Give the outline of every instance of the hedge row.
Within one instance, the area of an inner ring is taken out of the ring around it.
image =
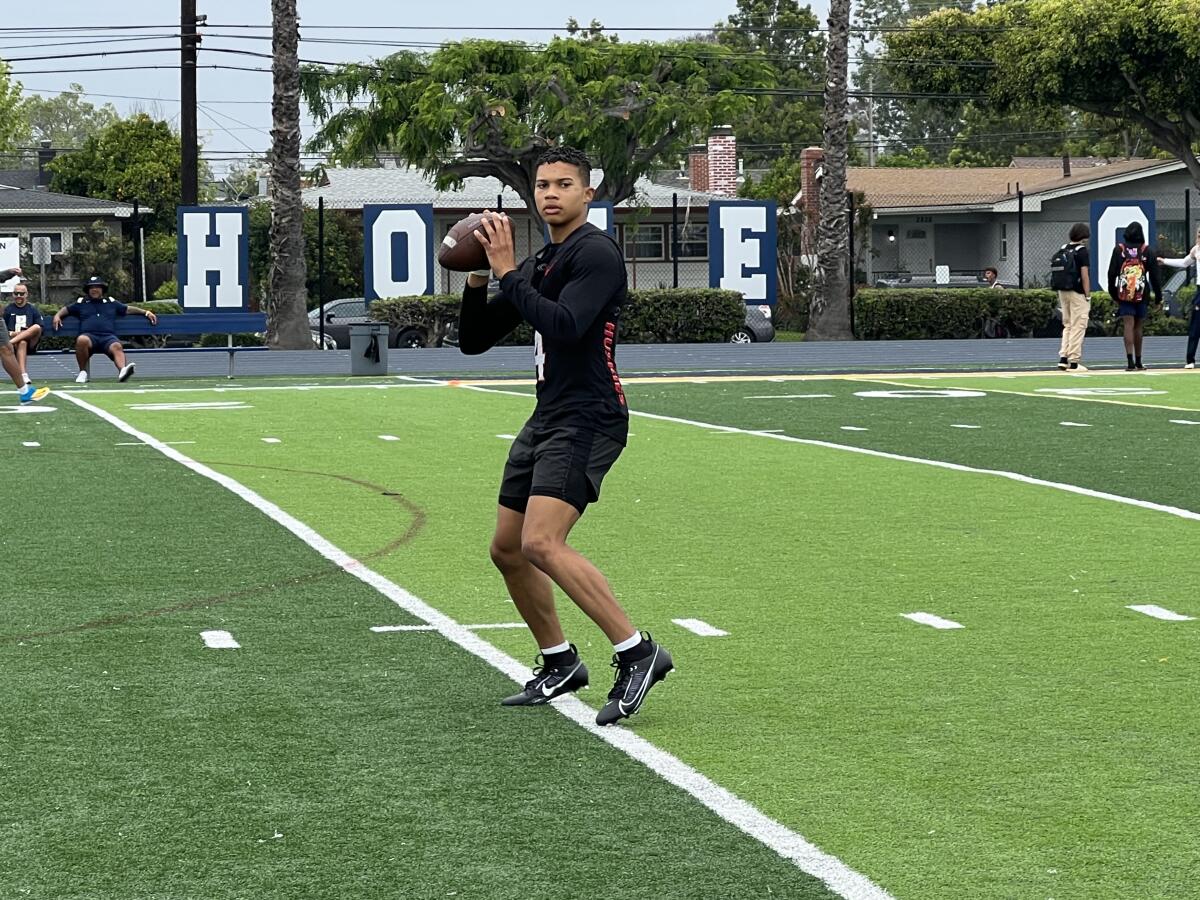
[[[862,340],[926,339],[1042,336],[1059,328],[1055,314],[1058,303],[1056,292],[1049,290],[1005,290],[988,288],[964,290],[936,289],[863,289],[856,294],[854,304],[856,334]],[[1096,291],[1092,295],[1088,333],[1095,335],[1120,335],[1124,322],[1116,315],[1117,305],[1106,292]],[[1188,319],[1168,317],[1162,309],[1151,303],[1144,332],[1151,335],[1187,334]],[[1186,311],[1190,309],[1195,286],[1180,291],[1178,296]]]
[[[629,292],[629,301],[622,310],[620,334],[622,343],[670,343],[723,342],[745,322],[745,304],[741,293],[711,289],[654,289]],[[389,323],[394,329],[419,328],[429,337],[429,346],[438,346],[457,324],[461,298],[458,294],[391,298],[372,301],[369,314],[372,319]],[[532,344],[532,329],[523,324],[504,343]]]

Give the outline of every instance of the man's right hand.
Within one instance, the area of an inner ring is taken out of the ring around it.
[[[58,330],[61,325],[61,320],[60,316],[56,314],[52,319],[52,323],[54,330]]]

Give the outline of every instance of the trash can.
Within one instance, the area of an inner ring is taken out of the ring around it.
[[[375,376],[387,374],[388,364],[388,346],[389,328],[388,323],[351,323],[349,327],[350,344],[351,375]]]

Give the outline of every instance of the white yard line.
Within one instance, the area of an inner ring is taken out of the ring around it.
[[[1159,512],[1193,521],[1200,521],[1200,512],[1119,495],[1070,484],[1051,481],[1009,471],[979,468],[950,462],[909,456],[815,439],[809,439],[763,431],[758,431],[639,411],[630,411],[631,416],[674,423],[714,431],[740,434],[829,449],[960,472],[998,477],[1034,486],[1045,487],[1069,493]],[[462,384],[458,384],[463,389],[530,398],[526,394]]]
[[[1069,421],[1062,421],[1059,423],[1061,426],[1072,427],[1089,428],[1093,426],[1086,423],[1081,423]]]
[[[230,632],[223,630],[209,630],[199,633],[206,646],[213,649],[239,649],[240,645],[233,637]]]
[[[1168,421],[1172,424],[1176,424],[1180,425],[1191,426],[1200,425],[1200,421],[1196,421],[1180,419],[1172,419]]]
[[[34,442],[26,441],[22,442],[22,446],[28,448],[37,448],[41,446],[39,442]]]
[[[832,398],[835,395],[829,394],[782,394],[778,395],[759,395],[747,396],[742,399],[748,400],[771,400],[804,399]]]
[[[1194,617],[1183,615],[1152,604],[1145,605],[1131,605],[1126,608],[1160,620],[1179,622],[1186,621],[1194,621]]]
[[[261,391],[304,391],[327,390],[374,390],[407,389],[427,387],[442,386],[444,382],[424,382],[409,381],[400,383],[305,385],[222,386],[208,387],[138,388],[122,389],[87,389],[87,395],[116,394],[207,393],[252,392]]]
[[[278,444],[282,443],[281,439],[273,437],[265,437],[261,439],[263,443],[272,444]]]
[[[399,438],[395,436],[391,435],[379,435],[379,439],[388,442],[394,442],[399,440]]]
[[[964,429],[977,430],[982,428],[982,426],[969,424],[951,424],[950,427],[960,429]]]
[[[984,387],[978,389],[988,393],[1095,403],[1151,409],[1159,409],[1180,412],[1200,412],[1199,408],[1173,406],[1160,404],[1140,403],[1118,399],[1112,396],[1085,396],[1045,393]],[[862,377],[859,380],[869,383],[877,383],[909,388],[921,388],[922,385],[882,378]],[[937,376],[948,379],[964,376]],[[979,373],[967,377],[987,377]]]
[[[940,617],[936,615],[924,612],[912,612],[914,613],[902,614],[902,617],[917,623],[927,625],[936,629],[943,630],[961,629],[966,627],[960,623]]]
[[[595,710],[574,697],[564,697],[551,704],[565,717],[654,771],[670,783],[687,792],[714,813],[779,854],[847,900],[892,900],[891,895],[867,878],[694,769],[626,728],[596,726]],[[520,685],[528,679],[528,668],[467,628],[346,553],[289,513],[244,485],[196,461],[111,414],[65,391],[58,395],[92,413],[127,434],[150,445],[169,458],[224,487],[263,513],[342,569],[372,587],[414,617],[433,626],[445,638],[488,663]]]
[[[412,624],[408,625],[371,626],[370,631],[377,633],[406,632],[436,631],[436,626],[429,624]],[[488,623],[462,626],[473,631],[480,630],[493,630],[522,629],[528,627],[522,622],[513,623]]]
[[[680,619],[672,619],[673,623],[697,635],[704,637],[715,637],[728,636],[729,632],[723,630],[715,627],[699,619],[684,618]]]

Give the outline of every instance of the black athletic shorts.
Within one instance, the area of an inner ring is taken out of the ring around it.
[[[103,335],[87,334],[91,342],[90,355],[94,355],[100,353],[111,356],[111,349],[113,345],[119,343],[119,338],[115,335]]]
[[[540,428],[530,423],[524,426],[512,444],[502,478],[499,500],[500,505],[523,514],[531,495],[555,497],[569,503],[582,513],[588,504],[598,499],[602,480],[622,452],[624,446],[610,437],[585,427],[563,426]]]

